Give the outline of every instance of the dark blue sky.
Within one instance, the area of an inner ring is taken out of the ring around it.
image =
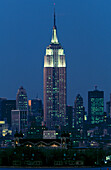
[[[87,106],[87,102],[88,90],[93,90],[95,85],[97,85],[99,90],[105,90],[105,101],[109,99],[109,95],[111,91],[111,0],[55,0],[56,6],[56,22],[58,33],[59,40],[64,48],[66,56],[67,62],[67,96],[68,94],[67,103],[73,106],[73,103],[77,94],[80,93],[84,100],[85,106]],[[28,98],[33,98],[38,94],[40,98],[43,98],[43,61],[45,53],[46,46],[49,45],[51,39],[53,23],[53,6],[54,0],[0,0],[0,97],[7,97],[8,99],[12,99],[16,97],[17,90],[21,85],[25,88],[27,92]]]

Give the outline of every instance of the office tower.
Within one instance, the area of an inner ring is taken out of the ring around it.
[[[106,111],[108,118],[110,115],[110,101],[106,102]]]
[[[15,110],[16,108],[16,100],[3,100],[1,104],[1,116],[2,120],[4,120],[9,124],[7,125],[11,126],[11,110]]]
[[[18,131],[21,131],[25,137],[27,132],[28,126],[28,115],[27,100],[27,95],[25,89],[21,86],[18,90],[16,98],[16,110],[12,110],[11,115],[12,125],[12,129],[13,135],[16,130]]]
[[[42,125],[43,117],[43,107],[42,100],[38,98],[34,98],[36,99],[32,99],[28,101],[29,113],[30,113],[29,120],[30,123],[31,119],[33,120],[34,117],[36,124],[36,126],[41,126]]]
[[[66,64],[64,50],[60,43],[59,42],[57,36],[57,32],[55,20],[55,11],[54,14],[54,23],[52,35],[52,39],[50,44],[46,49],[46,54],[44,57],[44,122],[45,122],[48,129],[62,129],[60,128],[66,125]]]
[[[12,122],[11,120],[12,124],[12,133],[13,135],[17,132],[16,131],[20,132],[21,128],[20,127],[20,110],[12,110],[11,113],[11,118]]]
[[[80,132],[82,130],[83,132],[84,121],[85,109],[83,105],[83,99],[80,95],[79,93],[76,97],[74,104],[74,125],[76,130]]]
[[[19,110],[27,110],[28,106],[27,105],[27,94],[25,89],[21,86],[18,90],[16,97],[16,109]]]
[[[100,123],[103,123],[104,121],[104,92],[102,91],[100,91],[95,88],[95,90],[93,91],[89,91],[88,94],[88,113],[89,123],[92,125],[96,125]]]
[[[110,96],[110,101],[106,102],[106,110],[107,116],[111,118],[111,93]]]
[[[25,137],[27,132],[28,126],[28,122],[27,111],[23,110],[25,111],[21,110],[12,110],[11,113],[12,130],[13,136],[16,132],[16,131],[20,132],[21,131],[22,132]]]
[[[66,126],[68,131],[70,132],[72,130],[73,116],[73,106],[66,106]]]
[[[8,100],[5,98],[0,98],[0,120],[2,120],[2,104],[4,100]]]

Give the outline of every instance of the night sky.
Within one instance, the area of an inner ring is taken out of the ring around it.
[[[73,105],[76,96],[79,92],[84,100],[84,105],[87,107],[88,90],[94,90],[94,86],[97,85],[99,90],[103,90],[105,93],[105,102],[109,99],[109,95],[111,92],[111,0],[41,0],[0,0],[0,97],[6,97],[9,99],[15,99],[18,88],[22,85],[26,89],[27,93],[29,99],[34,98],[38,95],[39,98],[43,99],[43,64],[45,52],[46,47],[50,44],[52,34],[53,22],[54,1],[55,3],[57,32],[59,40],[65,50],[67,65],[67,102],[69,105]]]

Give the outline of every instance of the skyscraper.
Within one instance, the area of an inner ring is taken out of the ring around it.
[[[2,114],[3,110],[2,112],[3,101],[7,100],[7,98],[0,98],[0,120],[2,120]]]
[[[3,99],[1,108],[2,114],[2,120],[4,120],[9,124],[7,125],[11,125],[11,110],[17,109],[16,108],[16,100],[4,100]]]
[[[102,91],[100,91],[95,88],[95,90],[93,91],[89,91],[88,94],[88,113],[89,123],[92,125],[96,124],[94,125],[96,125],[100,123],[103,123],[104,121],[104,92]]]
[[[16,109],[19,110],[26,110],[26,112],[28,107],[27,102],[27,94],[25,89],[21,86],[18,90],[16,97]]]
[[[110,101],[106,102],[106,112],[108,117],[110,117]]]
[[[76,97],[74,104],[74,122],[75,128],[79,131],[83,129],[84,120],[85,110],[84,106],[83,105],[83,99],[80,95],[79,93]]]
[[[72,123],[73,119],[73,106],[68,106],[70,105],[66,106],[66,121],[67,125],[66,123],[67,129],[67,131],[71,132],[69,131],[71,131],[73,122]]]
[[[32,99],[28,101],[29,113],[29,121],[31,121],[31,118],[34,118],[36,122],[36,126],[41,126],[43,121],[43,107],[42,100],[38,98],[34,98],[36,99]]]
[[[107,116],[111,118],[111,92],[110,95],[110,101],[106,102],[106,108]]]
[[[24,88],[21,86],[18,90],[16,98],[16,110],[12,110],[11,112],[12,128],[13,136],[14,134],[16,131],[16,130],[18,131],[22,131],[23,135],[26,135],[28,126],[28,111],[27,98],[27,94]]]
[[[60,43],[59,42],[57,36],[57,32],[55,20],[55,11],[54,14],[54,23],[52,35],[52,39],[50,44],[46,49],[46,54],[44,57],[44,122],[45,122],[48,129],[55,129],[57,128],[62,129],[60,128],[66,125],[66,64],[64,50]]]

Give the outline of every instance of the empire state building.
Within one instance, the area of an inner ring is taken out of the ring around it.
[[[52,39],[50,44],[46,49],[46,54],[44,57],[44,121],[48,129],[62,129],[60,128],[66,126],[66,64],[64,50],[60,43],[59,42],[57,36],[57,30],[55,20],[55,10],[54,12],[54,24],[52,34]]]

